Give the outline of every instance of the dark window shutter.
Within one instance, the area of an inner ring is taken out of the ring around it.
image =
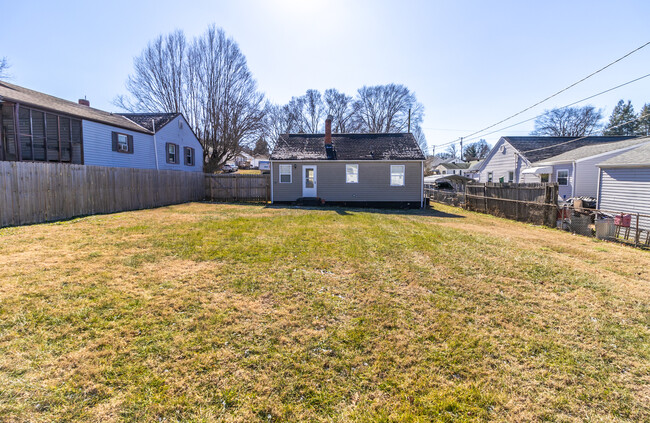
[[[118,151],[117,140],[117,134],[116,132],[112,132],[112,151]]]
[[[180,162],[180,149],[178,144],[175,144],[175,153],[176,151],[175,158],[175,164],[179,164]]]
[[[134,152],[133,140],[133,136],[132,135],[128,135],[127,137],[128,143],[128,152],[129,154],[133,154]]]
[[[191,166],[194,166],[195,162],[195,149],[193,148],[190,149],[191,155]]]

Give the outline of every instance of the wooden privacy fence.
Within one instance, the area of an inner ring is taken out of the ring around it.
[[[227,201],[250,202],[266,202],[270,201],[270,192],[271,190],[269,174],[220,174],[216,175],[210,174],[205,174],[205,198],[210,201]]]
[[[477,211],[515,220],[555,227],[557,219],[557,206],[558,188],[557,184],[539,184],[491,183],[484,184],[467,184],[465,194],[465,207],[469,210]]]
[[[54,163],[5,162],[0,161],[0,227],[60,220],[78,216],[134,210],[202,200],[205,196],[205,178],[204,173],[125,168],[114,168]]]

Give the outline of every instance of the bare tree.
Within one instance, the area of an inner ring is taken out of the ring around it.
[[[455,143],[450,145],[449,145],[447,149],[446,150],[445,158],[450,158],[454,159],[458,157],[458,148],[456,144]]]
[[[4,57],[0,59],[0,78],[6,78],[9,76],[7,72],[7,71],[10,66],[8,62],[6,57]]]
[[[426,137],[420,125],[416,125],[412,133],[421,149],[424,154],[427,155],[428,147],[427,140],[426,142]]]
[[[132,112],[183,112],[204,147],[205,171],[213,171],[240,152],[242,147],[254,143],[263,131],[264,121],[263,94],[258,92],[256,82],[249,71],[245,57],[234,40],[226,37],[224,31],[212,25],[204,34],[198,37],[189,46],[182,31],[173,32],[166,37],[159,37],[147,46],[140,57],[135,59],[135,73],[127,80],[127,89],[132,97],[118,97],[114,103]]]
[[[273,149],[280,136],[280,135],[289,133],[298,132],[298,128],[295,116],[291,111],[289,105],[284,105],[284,106],[267,103],[265,107],[264,124],[264,137],[271,150]]]
[[[404,132],[408,130],[409,118],[409,109],[411,129],[420,124],[423,116],[423,106],[417,102],[415,95],[408,90],[405,86],[396,84],[388,84],[369,87],[365,86],[358,90],[356,104],[356,116],[361,132],[377,133],[386,132]]]
[[[490,151],[490,146],[483,138],[478,141],[470,144],[465,147],[464,146],[463,157],[464,161],[480,160],[484,159]]]
[[[535,120],[535,129],[530,135],[547,136],[553,136],[576,137],[590,135],[598,130],[601,126],[599,123],[602,118],[602,111],[596,109],[592,106],[585,106],[581,108],[564,108],[548,110],[541,116]]]
[[[354,116],[356,111],[355,104],[352,97],[333,88],[325,91],[324,95],[324,99],[327,111],[327,114],[333,116],[332,127],[333,132],[342,133],[350,133],[357,132],[358,128],[355,124]]]
[[[159,36],[145,48],[141,55],[134,59],[135,73],[127,78],[126,87],[133,99],[122,96],[118,96],[114,102],[119,107],[132,112],[153,112],[162,111],[175,113],[184,111],[184,70],[186,66],[186,38],[182,31],[178,30],[165,36]]]

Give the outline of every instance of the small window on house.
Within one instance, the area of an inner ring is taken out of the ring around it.
[[[195,162],[195,152],[194,148],[186,147],[184,147],[184,162],[186,166],[194,166]]]
[[[488,172],[487,175],[487,182],[493,182],[493,172]]]
[[[405,165],[390,165],[390,186],[405,186]]]
[[[569,185],[568,184],[568,170],[558,170],[557,173],[557,181],[558,185],[563,186]]]
[[[179,160],[178,145],[171,143],[167,143],[166,146],[166,162],[170,164],[178,164]]]
[[[282,183],[291,183],[292,181],[292,172],[291,165],[289,164],[282,164],[280,165],[279,166],[279,182]]]
[[[548,183],[549,181],[549,174],[540,174],[540,182],[543,183]]]
[[[358,164],[347,164],[346,167],[346,183],[358,183]]]
[[[116,132],[112,132],[113,144],[113,151],[121,153],[126,153],[133,154],[133,136]],[[70,124],[67,120],[63,120],[61,138],[68,141],[67,146],[69,150],[69,140]]]
[[[514,171],[509,171],[508,174],[508,182],[512,183],[513,181],[514,183]]]

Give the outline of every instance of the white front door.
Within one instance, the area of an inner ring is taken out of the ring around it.
[[[303,165],[302,176],[302,197],[317,197],[317,170],[316,166],[312,165]]]

